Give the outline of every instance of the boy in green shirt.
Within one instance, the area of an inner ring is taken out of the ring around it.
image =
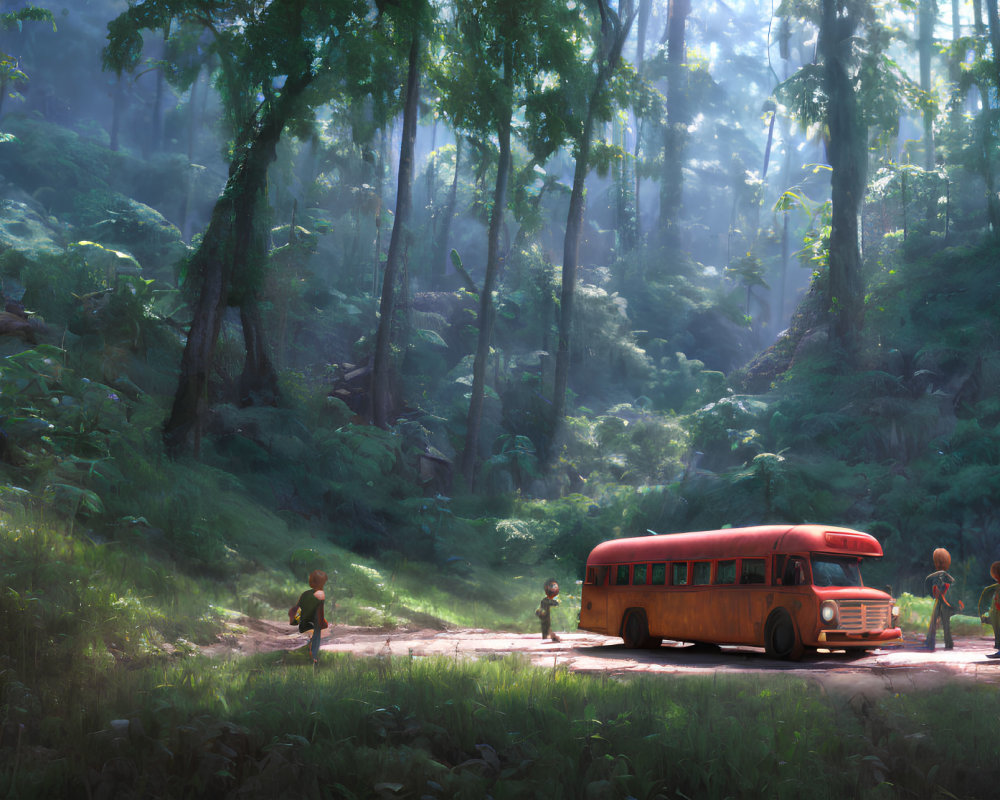
[[[314,570],[308,577],[310,589],[301,594],[297,604],[289,610],[289,620],[290,624],[298,623],[299,630],[302,634],[309,630],[313,630],[310,647],[313,663],[318,665],[322,630],[328,627],[324,612],[325,593],[323,588],[328,579],[327,574],[321,570]]]

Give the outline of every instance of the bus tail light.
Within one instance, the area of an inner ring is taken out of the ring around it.
[[[836,602],[832,600],[826,600],[821,604],[820,611],[820,615],[823,622],[827,624],[835,624],[838,616],[838,610]]]

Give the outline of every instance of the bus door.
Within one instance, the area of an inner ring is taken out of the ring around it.
[[[768,595],[772,594],[766,584],[766,574],[767,562],[765,557],[744,557],[739,559],[737,567],[736,578],[738,585],[736,596],[740,599],[742,612],[738,618],[738,628],[742,641],[747,642],[761,641],[763,634],[763,625],[768,612]]]
[[[800,618],[804,606],[808,607],[812,605],[806,598],[810,594],[809,587],[811,583],[809,561],[808,557],[801,555],[787,555],[783,554],[774,556],[772,576],[772,586],[781,587],[775,598],[775,605],[780,605],[789,609],[792,613],[793,617]]]
[[[809,584],[808,573],[808,559],[803,556],[789,555],[776,555],[773,574],[775,583],[787,587],[805,586]]]

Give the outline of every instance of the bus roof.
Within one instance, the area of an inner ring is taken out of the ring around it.
[[[846,528],[813,524],[794,525],[770,525],[619,539],[603,542],[592,549],[587,565],[607,565],[632,562],[710,559],[763,556],[775,553],[820,552],[858,556],[881,557],[883,553],[880,543],[869,534]]]

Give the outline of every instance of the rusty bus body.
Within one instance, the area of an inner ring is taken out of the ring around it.
[[[628,647],[657,647],[663,640],[763,647],[771,657],[798,659],[806,648],[867,649],[902,643],[897,610],[889,594],[863,585],[860,574],[861,560],[883,556],[879,542],[868,534],[846,528],[807,524],[762,526],[612,540],[597,545],[589,555],[582,591],[579,629],[623,638]]]

